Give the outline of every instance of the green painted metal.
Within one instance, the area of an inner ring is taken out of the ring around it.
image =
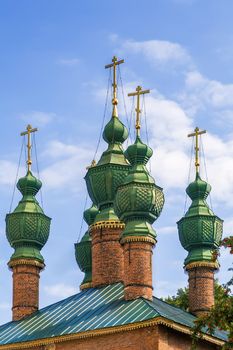
[[[118,187],[114,205],[115,211],[121,220],[126,223],[122,236],[132,236],[137,235],[156,237],[156,234],[151,225],[159,216],[162,210],[164,203],[164,196],[161,187],[155,185],[154,180],[148,172],[146,165],[153,152],[151,148],[142,142],[139,136],[137,136],[134,144],[129,146],[125,153],[127,159],[128,159],[132,166],[127,176],[124,180],[123,184]]]
[[[6,215],[6,232],[7,238],[10,244],[15,250],[10,260],[22,258],[31,258],[43,262],[44,260],[40,252],[40,251],[47,241],[49,236],[50,224],[51,219],[45,215],[43,211],[35,197],[42,185],[41,181],[34,177],[30,170],[28,171],[25,177],[18,179],[17,187],[23,196],[18,205],[12,213]]]
[[[151,302],[141,298],[131,301],[124,301],[124,286],[120,283],[109,285],[102,288],[90,288],[70,297],[48,306],[38,311],[22,320],[14,322],[10,322],[0,327],[0,345],[13,344],[21,342],[27,342],[39,339],[48,338],[94,330],[120,326],[140,322],[162,316],[181,325],[191,328],[194,324],[196,317],[178,308],[168,304],[157,298],[153,298]],[[217,330],[213,336],[222,340],[226,340],[226,334]]]
[[[192,201],[191,205],[183,218],[177,222],[180,241],[182,245],[189,253],[185,261],[185,265],[186,265],[192,262],[201,261],[213,261],[213,251],[219,248],[219,244],[222,236],[223,226],[223,220],[216,216],[207,204],[206,200],[211,190],[211,186],[207,182],[203,181],[198,172],[194,182],[190,183],[186,190],[187,193]]]
[[[75,255],[77,263],[81,271],[85,273],[84,279],[83,280],[81,284],[82,285],[86,283],[90,283],[92,280],[92,260],[91,239],[89,228],[83,236],[80,242],[75,243]],[[95,218],[99,211],[95,205],[92,205],[89,209],[85,210],[84,214],[84,218],[89,227],[94,222]]]
[[[113,209],[113,203],[118,186],[122,184],[129,171],[129,164],[124,155],[122,144],[126,139],[128,135],[127,129],[117,116],[113,113],[112,117],[105,127],[103,134],[103,138],[108,144],[108,148],[102,155],[97,165],[89,168],[85,178],[89,195],[95,205],[98,207],[99,211],[95,221],[115,220],[119,220]]]

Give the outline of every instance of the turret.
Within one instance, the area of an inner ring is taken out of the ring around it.
[[[214,273],[218,268],[218,263],[215,256],[214,251],[218,250],[222,234],[223,221],[212,212],[207,203],[206,200],[211,190],[211,186],[206,182],[201,179],[199,168],[199,155],[198,136],[203,133],[196,127],[194,134],[189,134],[196,137],[196,159],[195,163],[196,167],[196,173],[195,180],[188,185],[186,191],[192,202],[188,210],[182,219],[177,223],[180,241],[183,247],[189,252],[184,262],[185,269],[188,273],[189,277],[189,311],[199,316],[208,313],[210,309],[214,304]]]
[[[136,139],[134,144],[129,146],[125,153],[125,155],[131,165],[129,173],[122,184],[118,187],[115,202],[115,210],[121,220],[126,224],[121,236],[121,242],[124,252],[124,291],[126,300],[135,299],[141,297],[152,299],[152,250],[156,242],[156,234],[151,224],[159,217],[162,210],[164,202],[164,196],[161,188],[155,184],[154,180],[147,170],[146,165],[153,152],[151,148],[142,142],[139,133],[140,128],[139,117],[140,113],[139,102],[139,95],[150,91],[142,91],[141,87],[137,87],[136,93],[130,94],[131,96],[135,94],[138,98],[136,111],[137,115],[136,127],[137,133]]]
[[[84,212],[84,219],[88,225],[88,229],[83,236],[80,242],[76,243],[75,246],[75,254],[77,263],[81,271],[85,273],[85,275],[80,287],[81,290],[92,287],[92,257],[91,244],[90,227],[93,223],[97,214],[98,214],[98,210],[96,206],[92,205],[91,207]]]
[[[28,169],[25,177],[18,179],[17,187],[23,196],[18,205],[12,213],[6,215],[6,232],[7,238],[10,244],[15,250],[8,264],[9,268],[13,270],[13,305],[12,309],[13,315],[13,320],[18,320],[32,313],[38,309],[39,301],[39,276],[40,272],[44,267],[44,260],[40,252],[47,241],[49,234],[51,219],[45,215],[43,211],[35,197],[42,185],[41,181],[34,176],[31,171],[31,154],[30,133],[38,129],[32,129],[30,125],[27,127],[28,141]]]
[[[89,195],[94,204],[96,205],[99,211],[94,222],[91,226],[90,232],[92,239],[92,283],[94,287],[118,282],[123,280],[124,267],[123,266],[123,252],[119,240],[124,225],[119,219],[114,210],[113,204],[118,186],[122,184],[129,171],[129,164],[124,155],[122,145],[128,135],[127,129],[118,117],[117,106],[118,102],[117,97],[117,90],[116,67],[125,61],[121,60],[119,61],[114,57],[111,64],[106,66],[106,68],[113,68],[113,96],[112,103],[113,107],[111,119],[104,128],[103,137],[108,145],[107,149],[102,155],[97,164],[93,163],[89,168],[85,178]]]

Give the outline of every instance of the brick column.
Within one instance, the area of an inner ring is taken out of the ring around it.
[[[96,223],[91,226],[92,246],[92,286],[95,287],[111,284],[123,281],[124,271],[123,249],[120,243],[120,237],[125,224],[118,222],[111,221],[102,222]]]
[[[32,259],[20,259],[18,260],[13,260],[8,263],[8,267],[9,266],[13,272],[13,298],[12,317],[13,321],[19,320],[29,315],[38,310],[39,304],[39,285],[40,271],[44,268],[44,264]]]
[[[186,270],[189,276],[188,283],[189,281],[189,311],[197,316],[207,315],[211,308],[214,304],[214,273],[216,269],[216,263],[201,262],[199,263],[191,263],[186,266]]]
[[[128,237],[123,239],[121,243],[123,244],[124,254],[124,291],[126,300],[131,300],[143,297],[147,299],[152,300],[152,294],[153,290],[152,283],[152,259],[153,249],[155,242],[152,238],[146,237],[142,237]]]

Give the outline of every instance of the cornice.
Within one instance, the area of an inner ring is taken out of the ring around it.
[[[167,327],[188,335],[192,335],[192,329],[186,326],[181,325],[162,317],[158,317],[147,321],[144,321],[126,325],[94,330],[72,334],[65,335],[48,338],[40,339],[32,341],[26,342],[21,342],[12,344],[0,345],[0,349],[9,350],[18,350],[25,349],[42,346],[55,345],[56,343],[60,343],[69,341],[96,337],[100,336],[120,333],[124,332],[131,331],[138,329],[150,327],[158,325],[163,325]],[[201,339],[202,339],[219,346],[223,346],[225,342],[210,335],[202,334]]]

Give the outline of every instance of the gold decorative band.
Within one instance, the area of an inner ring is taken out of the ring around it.
[[[95,223],[90,226],[91,231],[94,230],[102,228],[114,228],[124,229],[125,225],[125,224],[119,221],[115,220],[110,220],[108,221],[99,221]]]
[[[45,264],[38,261],[39,260],[29,259],[13,259],[8,262],[8,267],[11,268],[16,267],[14,266],[25,265],[30,265],[38,267],[41,269],[43,269],[45,268]]]
[[[87,288],[92,288],[92,282],[88,282],[80,285],[80,290],[89,289]]]
[[[184,267],[187,271],[197,267],[206,267],[216,269],[218,269],[220,265],[219,264],[216,260],[216,262],[200,261],[196,261],[198,262],[192,262],[188,264]]]
[[[71,334],[57,336],[50,338],[39,339],[31,341],[8,344],[4,345],[0,345],[0,349],[11,350],[27,349],[35,347],[53,345],[57,343],[67,342],[67,341],[91,338],[98,336],[104,336],[104,335],[121,333],[127,331],[131,331],[142,328],[151,327],[158,325],[163,325],[185,334],[192,335],[192,329],[188,327],[174,322],[163,317],[157,317],[150,320],[125,325],[106,328]],[[202,339],[219,346],[224,346],[224,341],[207,334],[202,334]]]
[[[123,237],[121,240],[121,244],[133,242],[146,242],[150,243],[154,245],[157,243],[156,239],[150,238],[152,237],[142,236],[129,236],[127,237]]]

